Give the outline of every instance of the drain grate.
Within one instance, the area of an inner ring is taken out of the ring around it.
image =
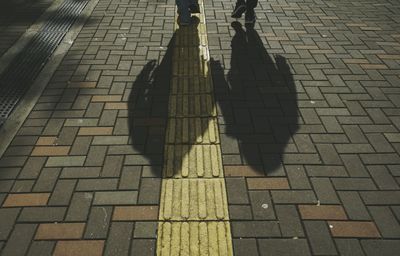
[[[36,34],[29,43],[13,60],[0,77],[0,126],[4,123],[15,107],[31,85],[56,48],[60,43],[68,31],[86,6],[88,2],[87,0],[65,0],[54,14],[49,19],[37,34]]]

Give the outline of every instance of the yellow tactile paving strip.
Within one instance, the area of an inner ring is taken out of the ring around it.
[[[215,102],[213,96],[213,87],[210,73],[206,26],[203,6],[203,2],[200,0],[201,14],[197,15],[200,24],[180,28],[176,23],[175,36],[175,42],[173,51],[172,84],[169,100],[169,117],[164,155],[163,177],[160,204],[157,249],[157,256],[214,255],[233,256],[225,181],[223,175],[223,171]]]

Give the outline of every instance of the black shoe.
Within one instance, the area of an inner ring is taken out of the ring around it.
[[[256,20],[256,16],[254,10],[247,10],[245,14],[245,24],[254,24]]]
[[[241,3],[237,2],[235,7],[231,15],[232,18],[240,18],[242,15],[246,10],[246,5],[243,3]]]
[[[190,13],[200,13],[200,8],[198,4],[191,4],[190,6],[189,4],[189,9]]]

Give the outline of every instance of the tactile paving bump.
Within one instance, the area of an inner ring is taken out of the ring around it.
[[[181,145],[165,145],[164,169],[163,177],[186,178],[200,178],[223,177],[222,159],[219,145]]]
[[[213,103],[212,95],[208,94],[199,94],[195,95],[171,95],[169,103],[169,117],[205,117],[216,116],[216,109]]]
[[[216,118],[169,118],[168,123],[167,144],[215,144],[219,143],[218,128],[217,122]]]
[[[172,80],[172,85],[170,94],[173,95],[180,94],[178,95],[193,94],[211,94],[213,90],[212,87],[211,77],[207,77],[191,76],[187,77],[183,76],[175,76]]]
[[[211,221],[207,222],[160,222],[158,227],[157,256],[233,256],[232,244],[230,236],[230,226],[228,221]]]
[[[199,220],[228,220],[228,210],[226,198],[226,191],[224,179],[219,179],[167,179],[163,180],[161,197],[160,220],[184,220],[188,221]]]

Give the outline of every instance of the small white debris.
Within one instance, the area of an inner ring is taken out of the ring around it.
[[[320,200],[317,200],[317,204],[315,205],[320,206]]]
[[[262,207],[264,209],[268,209],[269,205],[267,204],[262,204],[261,208]]]
[[[323,38],[329,37],[326,35],[322,35]]]
[[[334,225],[329,225],[329,229],[330,227],[332,230],[333,226]]]
[[[311,104],[315,104],[315,101],[310,101]]]
[[[72,45],[74,41],[72,40],[68,40],[67,43]]]
[[[297,240],[299,238],[296,236],[291,239]]]

